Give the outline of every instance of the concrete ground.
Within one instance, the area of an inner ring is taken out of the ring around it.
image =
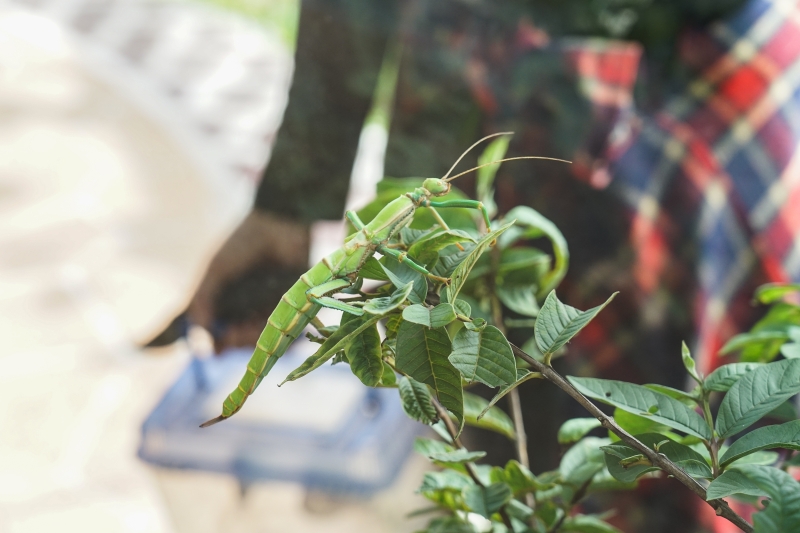
[[[256,162],[264,159],[268,146],[250,145],[247,135],[264,135],[241,122],[216,144],[205,145],[190,125],[205,132],[216,116],[232,116],[196,102],[170,104],[168,97],[160,100],[152,86],[137,85],[133,69],[115,71],[50,10],[29,10],[24,4],[48,4],[44,2],[0,2],[0,337],[0,531],[11,533],[58,532],[145,532],[412,531],[420,524],[403,520],[403,514],[425,504],[410,495],[420,480],[423,461],[412,460],[395,487],[369,502],[333,502],[307,496],[300,487],[280,483],[255,487],[242,497],[233,478],[203,473],[156,471],[136,459],[139,425],[190,359],[185,342],[160,351],[143,352],[135,346],[158,330],[187,301],[210,255],[246,211]],[[275,133],[284,96],[276,88],[266,124]],[[278,55],[275,86],[285,91],[287,70],[283,65]],[[168,72],[152,61],[141,63],[139,71]],[[51,4],[63,17],[72,1],[61,0]],[[104,38],[119,36],[107,30]]]

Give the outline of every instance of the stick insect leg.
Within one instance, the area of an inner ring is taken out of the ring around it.
[[[360,230],[364,228],[365,224],[361,221],[356,212],[351,210],[347,210],[345,214],[346,218],[352,223],[356,230]]]
[[[401,263],[405,264],[414,270],[421,273],[427,277],[441,283],[450,284],[450,279],[434,275],[423,266],[420,265],[414,261],[404,252],[382,246],[378,250],[383,254],[393,257]]]
[[[486,225],[487,232],[490,231],[491,224],[490,223],[488,212],[482,202],[476,200],[460,199],[459,200],[435,201],[431,201],[429,205],[431,207],[440,207],[445,208],[458,207],[475,209],[479,209],[483,216],[484,221]]]
[[[335,309],[355,315],[360,316],[364,314],[363,309],[354,306],[328,296],[330,294],[352,285],[351,280],[341,278],[328,281],[317,286],[312,287],[305,293],[310,301],[324,307]]]

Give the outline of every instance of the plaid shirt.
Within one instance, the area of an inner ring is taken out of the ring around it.
[[[603,217],[625,211],[626,238],[609,240],[614,252],[574,263],[560,293],[575,307],[588,307],[617,289],[622,294],[574,344],[572,363],[595,366],[582,371],[636,381],[665,380],[676,386],[683,375],[678,359],[680,340],[688,340],[701,369],[707,373],[720,363],[715,354],[727,338],[751,325],[759,311],[750,304],[751,291],[761,282],[800,279],[800,189],[794,149],[800,139],[798,5],[790,1],[749,0],[729,18],[689,31],[666,43],[677,55],[677,75],[654,77],[653,61],[637,43],[600,38],[565,39],[552,37],[535,25],[536,5],[512,1],[495,10],[479,2],[388,2],[377,4],[355,0],[304,1],[295,79],[284,121],[256,203],[262,208],[304,218],[335,218],[341,215],[351,159],[367,110],[387,39],[401,25],[405,48],[386,157],[387,175],[441,175],[463,148],[481,134],[510,128],[518,132],[511,155],[542,154],[571,158],[577,179],[606,192],[596,218],[566,234],[574,251],[598,246],[596,235],[586,231]],[[497,182],[500,207],[529,202],[569,231],[570,218],[588,207],[565,206],[561,220],[551,204],[576,183],[568,179],[558,191],[542,194],[525,190],[533,172],[540,176],[546,166],[517,165],[502,168]],[[526,175],[511,186],[502,173],[523,169]],[[548,139],[549,144],[527,143],[528,138]],[[594,272],[609,272],[604,283]]]
[[[800,154],[796,151],[800,137],[800,4],[794,1],[751,0],[730,19],[712,24],[707,30],[684,33],[679,43],[681,59],[692,75],[653,113],[637,111],[630,96],[636,69],[636,46],[588,48],[572,51],[572,61],[588,97],[595,103],[595,116],[613,119],[602,155],[608,164],[583,170],[581,177],[597,187],[608,187],[627,205],[630,215],[629,241],[636,254],[631,273],[644,306],[655,305],[667,294],[680,293],[681,277],[695,279],[692,310],[697,336],[694,353],[702,371],[708,373],[722,362],[716,354],[726,340],[751,324],[756,311],[750,302],[753,288],[761,282],[800,280]],[[598,352],[595,335],[593,351]]]

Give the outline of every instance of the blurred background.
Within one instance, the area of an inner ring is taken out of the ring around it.
[[[413,467],[397,492],[370,504],[344,502],[335,513],[324,501],[313,503],[299,484],[280,483],[245,491],[232,475],[167,470],[166,478],[137,458],[141,424],[188,364],[191,354],[186,341],[144,352],[138,347],[165,326],[188,301],[213,253],[249,210],[258,174],[267,158],[286,100],[292,65],[291,51],[298,6],[284,0],[250,3],[244,13],[225,8],[225,2],[51,0],[0,2],[0,268],[0,517],[0,532],[41,532],[306,531],[366,531],[376,515],[388,525],[415,507],[412,494],[421,476]],[[200,332],[192,338],[194,354],[210,353],[210,340]],[[403,512],[385,503],[393,498],[409,500]]]

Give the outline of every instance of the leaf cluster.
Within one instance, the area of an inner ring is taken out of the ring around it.
[[[685,344],[682,353],[683,365],[697,386],[690,393],[658,385],[639,385],[604,379],[569,377],[570,382],[586,397],[614,406],[616,422],[641,442],[664,455],[690,475],[708,485],[707,500],[713,500],[732,496],[747,500],[754,496],[770,498],[754,519],[755,532],[800,531],[800,484],[785,471],[797,461],[792,454],[800,449],[800,421],[790,399],[800,392],[800,359],[794,357],[795,332],[800,330],[800,308],[783,298],[800,290],[800,286],[793,284],[769,284],[758,289],[756,300],[774,305],[766,315],[750,332],[735,336],[722,350],[723,355],[739,350],[745,362],[725,364],[706,376],[699,374]],[[633,482],[639,477],[658,470],[640,452],[625,444],[617,442],[602,447],[608,472],[620,482]],[[569,421],[562,430],[565,439],[574,440],[572,436],[582,429],[581,422]],[[759,428],[745,433],[757,423]],[[774,360],[781,354],[785,359]]]
[[[741,352],[741,362],[724,365],[705,377],[699,373],[685,344],[679,356],[696,386],[690,393],[657,384],[642,385],[588,377],[568,377],[587,409],[588,398],[613,406],[615,423],[635,438],[622,443],[616,433],[598,434],[601,417],[569,419],[557,433],[565,453],[556,469],[534,475],[521,459],[502,466],[478,464],[487,454],[465,448],[458,439],[465,424],[496,432],[514,441],[525,432],[496,404],[522,384],[549,374],[551,361],[614,298],[584,312],[559,301],[554,290],[566,272],[569,259],[568,247],[557,227],[534,210],[521,205],[483,229],[474,212],[459,208],[438,212],[419,207],[412,224],[386,243],[448,283],[437,282],[389,256],[366,260],[344,309],[356,307],[364,311],[359,317],[345,312],[338,326],[318,327],[319,349],[285,379],[296,380],[327,362],[347,365],[365,386],[396,388],[407,416],[432,427],[444,440],[419,439],[414,447],[442,470],[426,473],[418,492],[435,504],[436,514],[425,531],[547,533],[560,531],[615,533],[617,529],[605,521],[606,515],[583,515],[574,511],[582,499],[595,491],[632,488],[642,476],[661,475],[657,453],[707,488],[707,500],[729,497],[769,497],[772,503],[755,517],[756,531],[800,531],[800,488],[785,468],[800,460],[790,455],[800,449],[800,423],[789,400],[800,391],[800,307],[786,300],[799,285],[771,285],[760,288],[755,298],[773,306],[751,332],[734,337],[721,352]],[[387,178],[380,185],[378,198],[358,214],[368,222],[387,203],[418,183]],[[493,217],[498,213],[492,197],[497,165],[489,165],[478,171],[478,196]],[[523,350],[534,359],[517,359],[505,333],[511,327],[529,336]],[[481,160],[487,162],[503,157],[508,142],[501,138],[490,144]],[[468,391],[477,382],[496,390],[488,401]],[[768,425],[741,435],[760,421],[777,419],[785,423]],[[451,197],[464,197],[454,188]]]

